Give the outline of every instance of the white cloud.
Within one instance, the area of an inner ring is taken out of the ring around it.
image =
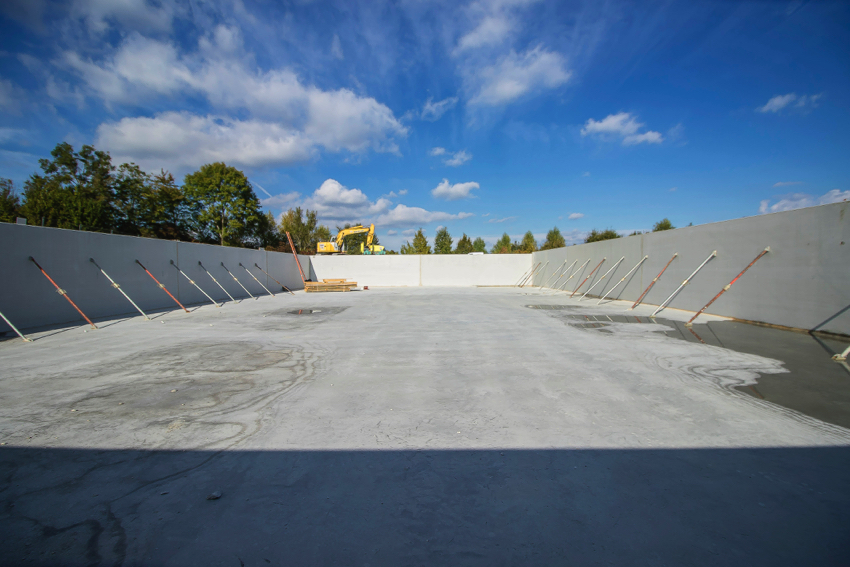
[[[599,121],[588,119],[581,131],[582,136],[593,136],[603,139],[621,138],[622,145],[633,145],[643,143],[661,143],[664,139],[660,133],[655,131],[637,132],[645,125],[637,121],[637,118],[630,113],[621,112],[616,114],[612,114]]]
[[[850,191],[841,191],[838,189],[834,189],[821,196],[817,197],[804,193],[795,193],[786,195],[779,197],[777,202],[772,204],[769,199],[760,202],[759,212],[762,214],[786,211],[801,208],[840,202],[850,199]]]
[[[488,223],[501,223],[508,222],[515,219],[517,217],[512,216],[511,217],[507,217],[498,219],[494,218],[488,220]]]
[[[678,187],[671,187],[669,190],[669,192],[673,192],[677,191]]]
[[[455,53],[458,53],[466,50],[479,48],[485,46],[501,44],[513,29],[511,22],[505,14],[491,14],[484,17],[475,28],[460,38]]]
[[[303,83],[295,73],[285,68],[259,72],[244,51],[238,30],[220,25],[199,40],[196,52],[182,56],[173,44],[131,34],[112,57],[97,63],[83,58],[74,52],[65,52],[59,63],[74,71],[85,81],[89,94],[99,97],[107,104],[150,104],[152,99],[179,95],[199,95],[205,97],[214,110],[203,116],[186,113],[168,112],[149,117],[125,118],[118,122],[100,125],[104,136],[100,141],[115,144],[104,148],[120,154],[148,145],[142,140],[122,137],[120,133],[134,126],[158,133],[164,129],[173,131],[175,123],[191,129],[178,136],[198,140],[202,147],[183,146],[176,155],[170,150],[175,144],[167,143],[169,150],[147,149],[148,155],[160,157],[160,165],[172,166],[168,160],[185,163],[190,160],[182,155],[187,147],[190,154],[216,153],[216,145],[202,139],[213,132],[229,148],[236,147],[238,158],[227,160],[237,165],[270,164],[289,164],[310,159],[321,150],[361,154],[367,151],[398,153],[397,139],[406,136],[407,130],[388,107],[372,98],[358,95],[348,89],[324,90]],[[196,167],[204,163],[192,161],[187,164]]]
[[[90,32],[99,34],[107,31],[112,23],[125,30],[160,31],[168,31],[171,27],[171,23],[180,4],[167,2],[155,3],[144,0],[75,0],[72,4],[70,13],[73,18],[83,20]]]
[[[430,150],[429,155],[432,156],[437,156],[444,155],[447,153],[445,149],[446,148],[439,147],[435,147]]]
[[[403,230],[401,234],[404,236],[412,236],[416,234],[417,230],[415,229],[405,229],[407,230]]]
[[[428,211],[419,207],[409,207],[399,203],[396,207],[377,217],[375,224],[382,226],[406,226],[427,224],[433,222],[439,222],[453,220],[461,220],[475,215],[463,212],[456,214],[434,211]]]
[[[430,192],[434,197],[449,200],[455,200],[474,197],[470,192],[474,189],[479,189],[480,185],[476,182],[470,182],[451,184],[448,180],[444,178],[437,187]]]
[[[287,128],[277,123],[254,120],[242,121],[220,116],[198,116],[188,113],[166,112],[151,118],[124,118],[116,122],[101,124],[97,129],[96,146],[111,151],[116,161],[133,161],[142,165],[150,164],[155,169],[165,164],[174,172],[194,168],[206,163],[222,161],[235,165],[258,166],[276,164],[292,164],[310,159],[315,153],[315,142],[306,137],[303,132]]]
[[[659,132],[653,131],[648,131],[641,134],[630,135],[623,138],[623,145],[634,145],[642,143],[660,143],[664,140],[662,136]]]
[[[560,54],[546,50],[539,46],[520,54],[512,50],[495,64],[479,68],[475,67],[468,80],[471,84],[472,96],[468,104],[482,106],[501,106],[514,101],[528,94],[555,88],[564,84],[570,79],[571,73],[566,67],[566,62]]]
[[[429,97],[423,107],[421,114],[422,120],[435,121],[442,117],[447,111],[455,107],[458,101],[458,97],[449,97],[440,101],[434,102],[432,98]]]
[[[394,230],[388,230],[387,233],[387,235],[392,236],[394,236],[398,234],[398,231]]]
[[[299,205],[317,211],[320,222],[332,224],[351,222],[375,223],[378,227],[400,227],[463,219],[473,216],[472,213],[452,213],[437,211],[431,211],[418,207],[409,207],[402,204],[394,205],[388,198],[382,197],[373,202],[361,189],[347,187],[333,179],[327,179],[309,196],[302,200],[287,201],[287,206]]]
[[[344,54],[342,48],[340,39],[338,35],[334,34],[331,44],[331,53],[336,59],[343,60],[344,58]]]
[[[793,108],[804,109],[816,107],[818,101],[822,96],[822,94],[810,95],[804,95],[798,96],[795,92],[783,95],[777,95],[773,97],[763,106],[756,108],[756,111],[763,113],[769,112],[776,113],[793,104]]]
[[[395,198],[401,196],[407,195],[408,191],[407,189],[403,189],[397,192],[393,191],[384,196],[390,199]]]
[[[568,217],[569,220],[574,220],[582,218],[585,216],[583,213],[571,213]]]
[[[456,167],[461,165],[471,160],[473,156],[465,150],[460,151],[455,153],[449,158],[443,161],[448,166]]]
[[[25,99],[24,91],[19,87],[10,81],[6,80],[0,79],[0,109],[3,109],[7,111],[16,111],[19,109],[21,101]]]
[[[794,181],[790,181],[788,182],[778,182],[773,185],[774,188],[786,186],[798,185],[803,183],[804,182]]]
[[[591,175],[592,174],[588,171],[582,174],[583,177],[590,177]]]
[[[294,203],[300,197],[300,193],[296,192],[289,192],[291,193],[279,194],[260,200],[261,205],[266,208],[272,210],[280,210]]]

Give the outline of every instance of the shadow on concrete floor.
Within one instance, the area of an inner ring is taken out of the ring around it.
[[[765,449],[280,451],[160,451],[0,448],[3,537],[0,541],[0,564],[7,565],[373,565],[643,564],[662,565],[846,565],[850,544],[850,447]],[[223,494],[217,501],[205,498],[216,490]]]

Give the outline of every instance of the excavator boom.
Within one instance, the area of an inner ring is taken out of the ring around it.
[[[366,246],[371,248],[374,240],[375,231],[373,223],[368,227],[357,225],[342,229],[338,233],[334,242],[319,242],[317,245],[317,253],[341,253],[345,237],[357,234],[367,233]]]

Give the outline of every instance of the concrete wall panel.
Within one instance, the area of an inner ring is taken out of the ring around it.
[[[238,264],[253,267],[254,261],[293,289],[303,288],[291,254],[107,234],[0,223],[0,257],[5,277],[0,280],[0,309],[19,329],[81,321],[81,317],[27,258],[32,255],[88,317],[93,319],[137,312],[88,259],[93,258],[144,311],[179,308],[136,263],[137,258],[184,305],[210,303],[169,261],[173,261],[209,295],[220,301],[228,298],[197,265],[199,260],[235,298],[248,296],[220,266],[222,260],[253,295],[266,293]],[[254,267],[253,273],[273,291],[265,276]],[[302,264],[309,268],[309,257],[302,256]],[[6,325],[0,320],[0,330],[6,331]]]
[[[402,255],[356,256],[333,255],[329,256],[317,256],[313,258],[314,279],[346,278],[355,281],[362,286],[464,286],[487,285],[513,285],[530,266],[531,255]]]
[[[420,255],[377,255],[373,256],[363,255],[356,256],[338,255],[317,255],[312,259],[313,273],[313,279],[319,282],[323,279],[342,278],[357,282],[361,286],[401,286],[405,287],[421,285],[420,272]]]
[[[576,258],[580,264],[590,257],[592,267],[605,255],[608,259],[604,266],[624,255],[626,259],[604,286],[605,291],[619,280],[645,253],[649,258],[631,281],[617,290],[615,295],[622,299],[635,300],[675,253],[679,255],[643,301],[648,304],[661,304],[715,249],[718,253],[680,293],[670,304],[673,308],[698,310],[721,290],[768,245],[772,251],[758,261],[735,285],[709,308],[710,313],[786,326],[850,334],[850,203],[837,203],[809,208],[568,247],[534,254],[534,263],[550,261],[546,271],[535,276],[535,284],[544,283],[552,269],[566,259],[570,263]],[[592,294],[603,295],[601,284]]]
[[[421,255],[422,269],[422,286],[510,286],[515,284],[531,265],[531,254],[500,254],[498,255]]]

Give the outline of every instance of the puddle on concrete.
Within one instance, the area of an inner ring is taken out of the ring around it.
[[[531,309],[552,310],[570,310],[579,309],[581,306],[565,305],[558,305],[543,304],[539,305],[527,305],[526,307]]]
[[[266,316],[297,316],[301,315],[318,316],[325,316],[338,314],[346,310],[348,307],[326,307],[309,307],[294,309],[277,310],[266,314]]]
[[[564,319],[570,326],[607,333],[618,323],[660,325],[658,331],[676,339],[710,345],[781,361],[788,373],[760,374],[755,385],[735,387],[739,392],[783,406],[828,423],[850,428],[850,368],[831,359],[833,355],[847,349],[848,341],[731,321],[717,321],[686,327],[683,322],[628,315],[605,315],[551,314]],[[532,306],[527,307],[542,309],[558,309],[554,306]]]

